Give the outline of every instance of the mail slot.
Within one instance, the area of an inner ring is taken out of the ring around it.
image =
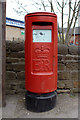
[[[26,97],[26,103],[27,109],[32,110],[30,111],[35,111],[39,112],[46,111],[51,109],[55,106],[56,102],[56,92],[55,92],[57,88],[57,18],[56,14],[52,13],[44,12],[34,12],[36,13],[31,13],[26,15],[25,18],[25,79]]]

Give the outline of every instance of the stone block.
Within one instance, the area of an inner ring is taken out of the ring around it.
[[[80,60],[78,60],[78,70],[80,70]]]
[[[64,44],[58,44],[58,54],[64,55],[68,54],[68,46]]]
[[[65,89],[65,85],[63,81],[58,81],[57,84],[57,88],[63,89],[64,87]]]
[[[70,80],[70,72],[64,71],[66,72],[58,72],[58,80]]]
[[[25,63],[25,58],[20,58],[19,61],[21,63]]]
[[[21,71],[25,71],[25,64],[23,63],[14,63],[10,64],[6,64],[6,70],[8,71],[12,71],[16,72]]]
[[[77,55],[73,55],[73,60],[77,60],[76,61],[80,60],[80,57]]]
[[[68,80],[64,81],[65,85],[65,89],[69,89],[73,88],[73,84],[72,80]]]
[[[10,47],[11,41],[8,41],[7,39],[6,44],[6,51],[10,51]]]
[[[65,55],[58,54],[58,63],[65,63]]]
[[[58,62],[62,61],[63,57],[63,55],[58,54]]]
[[[25,81],[21,81],[19,86],[19,90],[20,89],[24,90],[25,88]]]
[[[74,88],[80,88],[80,81],[75,81],[73,82]]]
[[[59,94],[64,93],[70,93],[70,90],[68,89],[64,90],[66,89],[57,89],[57,93],[61,93]]]
[[[20,80],[25,81],[25,72],[23,71],[19,72],[17,74],[17,79]]]
[[[16,80],[16,73],[11,71],[6,71],[6,80]]]
[[[69,89],[73,87],[73,84],[71,80],[65,80],[61,81],[59,80],[57,84],[57,88],[62,89]]]
[[[8,64],[7,62],[6,66],[6,70],[9,71],[13,71],[13,65],[12,64]]]
[[[78,79],[80,82],[80,70],[78,70]]]
[[[73,88],[73,93],[78,93],[79,92],[80,94],[80,88]]]
[[[64,60],[73,60],[73,56],[68,54],[64,56]]]
[[[78,47],[79,46],[71,45],[69,47],[69,54],[74,55],[78,55]]]
[[[78,71],[74,71],[76,72],[71,72],[71,79],[74,80],[78,80]]]
[[[7,89],[13,90],[17,90],[19,85],[19,83],[15,82],[16,83],[11,83],[9,86],[7,83]]]
[[[16,90],[6,89],[5,93],[7,94],[5,95],[12,95],[16,94]]]
[[[6,57],[17,58],[24,58],[24,51],[19,51],[21,52],[13,52],[7,53]]]
[[[25,64],[23,63],[14,63],[13,66],[13,71],[17,72],[20,71],[25,71]]]
[[[66,65],[66,70],[70,71],[74,70],[78,70],[78,62],[67,62]]]
[[[58,70],[60,71],[64,71],[65,69],[65,64],[59,63],[58,64]]]
[[[11,94],[9,95],[18,94],[21,93],[19,94],[24,93],[25,93],[25,81],[15,81],[13,82],[7,83],[6,86],[6,94]]]
[[[6,57],[10,57],[11,53],[10,51],[6,51]]]
[[[24,41],[19,42],[21,41],[12,41],[9,48],[12,52],[17,52],[25,50],[24,49]]]
[[[18,60],[20,59],[16,58],[7,57],[6,59],[6,63],[16,63],[20,61]]]
[[[78,47],[78,54],[80,57],[80,44]]]
[[[78,55],[78,60],[80,60],[80,55]]]

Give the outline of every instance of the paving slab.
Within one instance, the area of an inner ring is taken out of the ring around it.
[[[57,97],[57,103],[55,108],[47,112],[43,112],[39,113],[33,112],[28,111],[25,106],[25,99],[24,95],[7,95],[6,98],[6,108],[5,106],[2,110],[2,114],[3,118],[78,118],[78,96],[79,98],[78,94],[76,94],[72,96],[70,94],[66,93],[62,94],[58,94]]]

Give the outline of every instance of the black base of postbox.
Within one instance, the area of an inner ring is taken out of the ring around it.
[[[31,111],[36,112],[43,112],[48,111],[54,108],[56,104],[56,100],[57,94],[55,91],[50,93],[42,94],[30,93],[32,92],[27,91],[25,95],[26,100],[25,98],[25,100],[26,108]]]

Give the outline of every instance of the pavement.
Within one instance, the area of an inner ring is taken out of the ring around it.
[[[47,112],[43,112],[39,113],[33,112],[28,111],[25,106],[25,99],[24,95],[7,95],[6,98],[6,107],[3,107],[2,112],[2,118],[78,118],[78,99],[79,95],[76,93],[73,95],[71,95],[67,93],[62,93],[64,94],[58,94],[57,97],[57,103],[55,108]]]

